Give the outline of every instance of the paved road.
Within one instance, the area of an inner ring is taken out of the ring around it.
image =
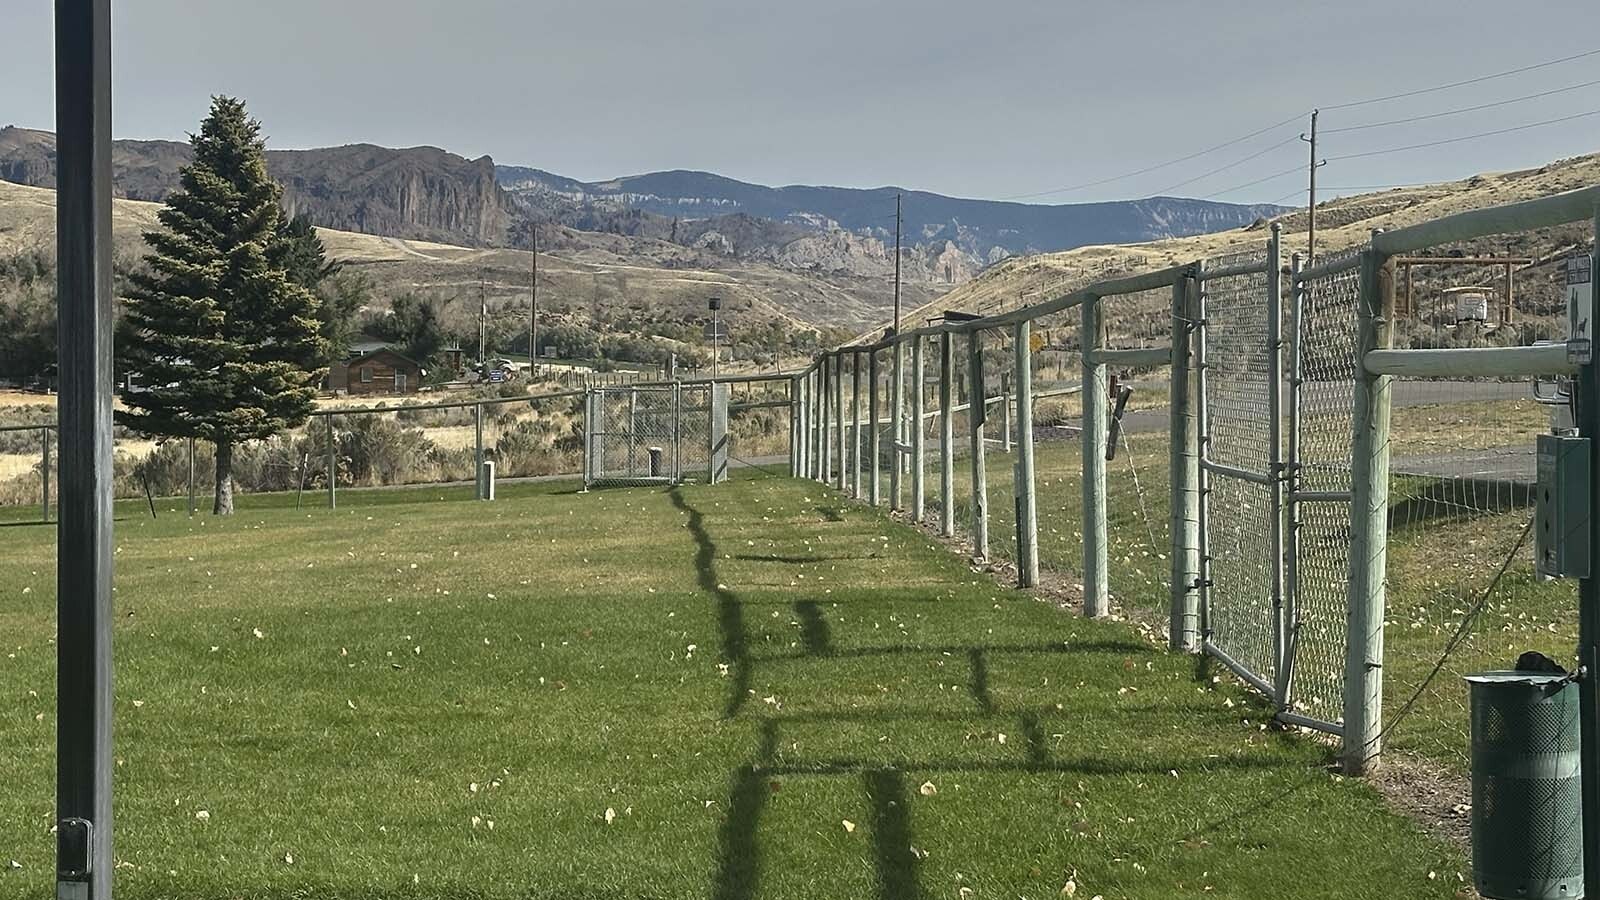
[[[1463,451],[1422,456],[1397,457],[1391,460],[1391,472],[1395,474],[1416,474],[1437,477],[1510,482],[1532,484],[1536,477],[1535,453],[1532,445],[1472,451]]]

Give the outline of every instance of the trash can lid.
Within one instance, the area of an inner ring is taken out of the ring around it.
[[[1560,673],[1500,670],[1472,674],[1464,677],[1467,682],[1475,684],[1521,684],[1537,686],[1547,686],[1569,680],[1574,676]]]

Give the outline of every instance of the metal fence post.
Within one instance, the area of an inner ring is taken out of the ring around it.
[[[485,496],[482,473],[484,458],[484,407],[481,402],[474,406],[475,416],[475,497],[481,501]]]
[[[197,511],[196,480],[196,438],[191,436],[187,439],[188,473],[187,497],[188,503],[188,516],[193,517]]]
[[[814,480],[820,481],[824,479],[826,462],[824,454],[826,425],[824,396],[826,365],[826,357],[821,357],[815,365],[811,395],[813,430],[811,437],[812,449],[812,461],[810,477]]]
[[[1285,509],[1283,446],[1283,389],[1284,371],[1283,306],[1281,260],[1281,224],[1274,222],[1271,227],[1267,253],[1267,328],[1266,335],[1268,359],[1268,458],[1272,483],[1269,489],[1269,515],[1268,526],[1270,581],[1273,620],[1271,624],[1275,700],[1281,709],[1285,705],[1286,687],[1283,679],[1286,668],[1284,513]]]
[[[987,399],[983,365],[982,332],[975,330],[969,333],[968,353],[969,373],[969,437],[971,457],[971,486],[973,554],[978,559],[987,560],[989,554],[988,541],[988,507],[986,465],[985,425],[987,414]]]
[[[1208,336],[1207,313],[1207,291],[1205,279],[1205,265],[1203,261],[1197,265],[1196,288],[1191,298],[1193,315],[1191,356],[1198,455],[1197,498],[1198,522],[1198,580],[1199,630],[1202,649],[1211,636],[1210,620],[1210,541],[1209,530],[1211,474],[1204,464],[1210,453],[1210,424],[1208,408],[1208,378],[1207,351]]]
[[[1014,341],[1016,395],[1017,453],[1014,469],[1016,506],[1018,582],[1020,587],[1035,587],[1039,580],[1039,570],[1037,536],[1037,505],[1035,489],[1034,451],[1031,378],[1031,320],[1023,320],[1015,324]]]
[[[836,489],[843,492],[847,485],[846,426],[845,413],[846,409],[844,383],[845,385],[844,369],[845,353],[841,350],[835,355],[834,370],[834,390],[833,401],[835,405],[835,416],[836,424],[834,440],[834,446],[837,464],[834,482]]]
[[[1100,617],[1109,613],[1109,595],[1107,549],[1106,460],[1108,387],[1106,366],[1098,360],[1097,354],[1100,349],[1101,317],[1100,297],[1089,296],[1082,302],[1080,342],[1082,357],[1082,428],[1081,432],[1082,484],[1084,611],[1087,616]]]
[[[893,356],[891,378],[891,427],[890,510],[901,511],[903,504],[902,472],[904,457],[901,448],[905,439],[904,426],[904,402],[903,351],[899,334],[895,333],[892,338],[891,349]]]
[[[57,545],[56,838],[56,896],[76,900],[106,900],[112,896],[113,848],[112,668],[113,484],[113,344],[111,99],[111,0],[57,0],[55,7],[55,66],[57,142],[57,267],[59,389],[57,415],[60,442]]]
[[[926,513],[925,480],[925,369],[924,350],[925,340],[919,336],[912,342],[912,392],[910,417],[911,433],[911,502],[910,519],[915,522],[922,522]]]
[[[1173,289],[1171,338],[1172,346],[1169,405],[1170,455],[1171,556],[1169,646],[1173,651],[1192,652],[1198,649],[1199,511],[1199,459],[1198,432],[1190,377],[1193,294],[1198,291],[1197,279],[1191,275],[1178,279]]]
[[[875,349],[868,353],[868,410],[869,432],[868,438],[870,463],[868,493],[869,503],[875,507],[881,504],[881,440],[879,392],[879,373],[878,354]]]
[[[955,371],[952,335],[947,331],[940,335],[940,370],[939,405],[941,432],[940,439],[940,532],[943,537],[952,537],[954,533],[954,428],[952,402]]]
[[[328,505],[330,509],[336,509],[337,455],[336,436],[332,414],[328,413],[325,417],[328,450],[327,451]]]
[[[798,473],[797,439],[798,409],[798,376],[788,380],[789,420],[788,427],[789,445],[788,450],[790,478],[796,477]]]
[[[673,461],[673,484],[681,484],[683,476],[682,455],[682,382],[674,382],[672,393],[673,410],[672,421]],[[603,407],[603,396],[597,406]]]
[[[1386,259],[1371,247],[1361,252],[1354,394],[1351,525],[1349,557],[1347,650],[1345,663],[1343,765],[1347,774],[1360,775],[1373,765],[1381,751],[1382,707],[1383,620],[1386,602],[1385,591],[1389,464],[1390,376],[1370,375],[1363,364],[1368,352],[1389,347],[1392,293],[1383,282]]]
[[[832,410],[834,410],[834,377],[831,372],[835,362],[824,353],[821,366],[818,370],[819,376],[816,404],[818,408],[818,460],[821,460],[821,466],[816,473],[816,480],[825,485],[834,472],[834,444],[832,428]]]
[[[1012,403],[1010,383],[1006,376],[1002,374],[1001,381],[1001,437],[1003,453],[1010,454],[1013,448]]]
[[[861,421],[861,353],[858,348],[851,354],[851,418],[852,422],[851,435],[851,473],[852,495],[854,499],[860,500],[862,496]]]
[[[1287,458],[1284,469],[1285,488],[1284,535],[1285,610],[1284,619],[1286,627],[1283,668],[1279,680],[1279,703],[1286,709],[1292,709],[1293,682],[1300,616],[1299,611],[1299,554],[1300,514],[1298,494],[1301,482],[1300,445],[1300,400],[1303,377],[1302,334],[1304,287],[1300,280],[1301,258],[1297,252],[1291,258],[1290,357],[1288,379],[1289,392],[1287,417],[1288,425]]]
[[[42,521],[46,523],[50,522],[50,439],[51,433],[49,427],[43,427],[41,431],[41,499]]]

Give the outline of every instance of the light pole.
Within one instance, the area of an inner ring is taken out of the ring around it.
[[[708,304],[709,309],[712,314],[712,325],[711,332],[713,356],[713,379],[719,377],[720,347],[720,332],[719,317],[722,301],[720,297],[710,297]]]

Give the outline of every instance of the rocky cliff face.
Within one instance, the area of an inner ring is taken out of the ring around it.
[[[367,144],[303,151],[267,151],[269,172],[285,187],[285,207],[293,214],[306,214],[319,226],[397,237],[457,243],[497,243],[505,240],[511,220],[505,196],[496,183],[494,162],[487,156],[473,161],[430,147],[393,150]],[[188,144],[166,141],[116,141],[112,152],[116,195],[130,199],[160,201],[178,186],[180,169],[192,159]],[[10,127],[0,130],[0,179],[38,187],[55,187],[55,137],[52,133]]]

